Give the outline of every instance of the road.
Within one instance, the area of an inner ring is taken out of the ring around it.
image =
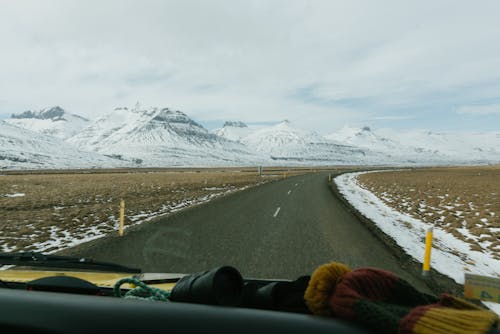
[[[327,173],[314,173],[293,177],[246,190],[166,217],[155,222],[147,223],[127,232],[123,238],[109,237],[79,247],[71,251],[82,256],[139,267],[145,272],[168,272],[187,273],[205,270],[222,265],[231,265],[239,269],[244,277],[277,278],[296,278],[301,275],[310,274],[319,265],[332,261],[344,262],[353,268],[365,266],[379,267],[395,272],[422,290],[427,290],[426,286],[418,277],[414,277],[403,269],[397,259],[330,191],[327,181]]]

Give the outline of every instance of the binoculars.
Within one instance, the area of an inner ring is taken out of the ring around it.
[[[182,277],[176,284],[169,297],[171,301],[217,305],[230,306],[236,306],[240,304],[243,291],[243,280],[239,271],[232,267],[228,266],[224,266],[219,268]]]
[[[177,282],[170,295],[169,300],[176,302],[180,302],[228,306],[238,306],[250,308],[283,310],[284,311],[307,313],[308,311],[303,297],[309,281],[310,276],[303,276],[294,281],[248,280],[244,280],[238,270],[229,266],[224,266],[208,271],[197,273],[183,277]]]

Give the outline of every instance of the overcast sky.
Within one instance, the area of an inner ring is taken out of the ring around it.
[[[251,123],[272,123],[288,118],[298,126],[327,134],[345,125],[357,126],[364,125],[401,129],[418,128],[437,130],[500,130],[500,1],[329,1],[238,1],[234,0],[220,1],[123,1],[8,1],[0,0],[0,119],[12,113],[58,105],[73,113],[94,118],[119,106],[133,106],[138,100],[145,106],[158,106],[179,109],[212,129],[226,120],[239,120]]]

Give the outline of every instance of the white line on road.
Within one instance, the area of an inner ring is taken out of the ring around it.
[[[280,207],[278,207],[276,211],[273,216],[273,217],[277,217],[277,215],[278,215],[280,211]]]
[[[296,182],[295,187],[299,185],[297,184]]]
[[[287,194],[288,195],[290,195],[291,191],[290,189]]]

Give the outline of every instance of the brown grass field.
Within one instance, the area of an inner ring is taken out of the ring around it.
[[[358,178],[360,184],[367,189],[374,193],[388,205],[397,210],[429,223],[442,228],[456,237],[469,243],[472,250],[488,253],[495,259],[500,260],[500,166],[486,166],[482,167],[470,167],[436,168],[420,169],[362,174]]]
[[[126,205],[126,216],[125,225],[137,224],[151,219],[234,191],[282,177],[284,171],[267,169],[264,176],[260,178],[255,169],[229,169],[177,170],[153,170],[83,171],[67,172],[47,171],[37,174],[30,172],[10,172],[0,176],[0,251],[26,251],[31,250],[51,252],[109,233],[117,233],[120,200],[124,198]],[[305,170],[285,171],[290,175],[305,173]]]

